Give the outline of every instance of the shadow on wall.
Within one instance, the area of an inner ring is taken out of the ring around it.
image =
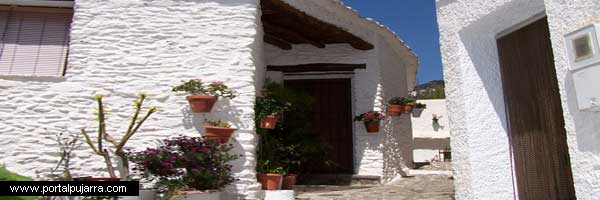
[[[571,73],[568,73],[564,81],[567,92],[567,97],[569,100],[568,109],[572,114],[577,132],[577,145],[579,151],[586,152],[600,153],[600,145],[598,145],[598,141],[600,141],[600,134],[598,134],[598,127],[597,122],[600,121],[600,114],[593,112],[582,112],[578,109],[576,93],[574,84]]]
[[[230,143],[233,147],[232,152],[234,154],[241,155],[238,159],[229,163],[233,166],[232,171],[233,174],[239,174],[245,170],[245,163],[248,161],[246,151],[237,139],[243,134],[250,134],[254,135],[254,126],[246,127],[239,117],[243,115],[243,111],[231,104],[231,99],[220,98],[215,105],[211,113],[192,113],[188,105],[181,110],[184,117],[182,120],[183,124],[186,129],[193,129],[196,131],[189,131],[194,136],[202,136],[205,134],[204,125],[206,125],[206,121],[211,119],[218,120],[224,120],[230,123],[232,128],[236,128],[238,129],[231,138]],[[237,194],[235,195],[243,195],[233,183],[226,188],[227,194],[223,195]]]
[[[486,96],[493,105],[498,118],[505,132],[508,131],[507,126],[503,89],[496,40],[497,34],[543,11],[544,7],[543,1],[538,0],[530,2],[524,1],[517,1],[509,2],[495,9],[495,11],[482,17],[467,27],[458,32],[460,37],[468,53],[474,67],[478,75],[479,79],[473,79],[467,81],[481,81],[486,91]],[[504,13],[516,13],[512,15],[507,15]],[[514,8],[518,8],[522,11],[515,11]],[[497,16],[504,16],[500,18]]]

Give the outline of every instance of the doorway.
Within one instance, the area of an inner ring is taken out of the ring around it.
[[[522,200],[531,199],[575,199],[571,169],[561,104],[547,19],[545,17],[497,39],[498,49],[507,117],[508,131],[510,135],[510,139],[518,198]]]
[[[310,123],[311,132],[319,139],[322,144],[327,146],[326,159],[330,160],[333,164],[332,166],[321,166],[319,161],[317,166],[310,163],[304,163],[301,167],[306,172],[310,174],[354,174],[353,159],[353,142],[352,119],[351,88],[351,79],[304,79],[302,80],[284,80],[284,87],[304,92],[311,96],[314,101],[311,108],[306,108],[309,112],[310,120],[305,123]]]

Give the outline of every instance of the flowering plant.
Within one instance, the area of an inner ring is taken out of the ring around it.
[[[371,122],[378,122],[384,119],[385,119],[385,115],[382,114],[376,111],[370,111],[359,115],[354,118],[354,121]]]
[[[439,119],[443,117],[442,115],[432,114],[432,119],[433,123],[437,124],[439,121]]]
[[[214,81],[207,85],[204,84],[201,80],[197,79],[193,79],[188,81],[181,81],[184,82],[180,85],[176,86],[171,90],[174,92],[186,92],[191,95],[207,95],[219,97],[223,97],[232,99],[236,97],[235,93],[226,85],[220,81]]]
[[[192,137],[181,136],[171,139],[165,139],[161,147],[155,148],[149,148],[143,151],[132,154],[132,160],[136,165],[135,169],[146,172],[146,175],[152,175],[157,178],[159,185],[167,186],[171,190],[178,188],[192,188],[198,190],[214,190],[222,188],[235,181],[231,173],[232,166],[227,163],[238,158],[238,155],[233,155],[228,152],[232,149],[232,145],[221,144],[217,141],[207,140],[197,137]]]

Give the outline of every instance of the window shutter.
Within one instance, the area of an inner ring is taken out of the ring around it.
[[[56,76],[62,76],[66,62],[69,38],[69,32],[72,15],[72,9],[66,9],[41,8],[27,7],[13,7],[7,10],[0,9],[0,31],[2,43],[0,45],[0,74],[17,75]]]

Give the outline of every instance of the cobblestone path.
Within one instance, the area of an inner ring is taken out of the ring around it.
[[[300,194],[295,198],[298,200],[414,200],[450,200],[454,199],[454,192],[453,183],[450,175],[419,175],[412,177],[404,178],[390,185],[373,187],[369,188],[349,190],[328,192],[315,192]]]

